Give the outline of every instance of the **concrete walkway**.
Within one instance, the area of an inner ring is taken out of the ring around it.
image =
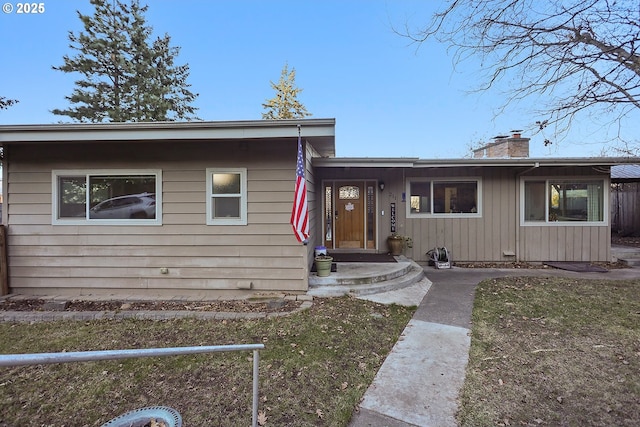
[[[437,270],[427,266],[425,270],[429,283],[421,282],[422,291],[415,286],[407,289],[418,308],[396,344],[384,362],[351,420],[350,427],[439,427],[456,426],[457,397],[464,381],[470,343],[470,323],[476,284],[485,279],[509,276],[549,276],[597,279],[640,279],[640,269],[628,269],[612,270],[606,273],[578,273],[554,269],[461,269]],[[385,303],[401,303],[408,306],[406,296],[401,298],[402,290],[363,298]]]

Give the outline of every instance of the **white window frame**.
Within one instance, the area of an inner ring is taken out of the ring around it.
[[[406,191],[406,218],[482,218],[482,177],[439,177],[435,178],[421,177],[413,177],[407,179],[405,191]],[[463,213],[433,213],[433,189],[434,183],[445,183],[448,182],[475,182],[477,186],[477,204],[476,206],[477,212]],[[430,182],[430,213],[419,213],[411,212],[411,183],[416,182]]]
[[[100,225],[151,226],[162,225],[162,171],[158,169],[80,169],[66,170],[61,169],[57,170],[52,170],[52,225]],[[84,176],[86,185],[88,185],[90,177],[96,175],[126,176],[137,175],[151,175],[155,176],[156,219],[93,219],[89,218],[90,196],[89,191],[86,191],[85,218],[78,217],[70,218],[58,218],[59,209],[58,178],[69,176]]]
[[[542,176],[540,177],[531,177],[521,178],[520,183],[520,225],[528,227],[542,226],[547,227],[569,227],[592,226],[604,226],[608,225],[609,219],[609,212],[610,182],[609,178],[600,176],[596,177],[580,176],[579,177],[571,176],[567,177],[563,176]],[[549,221],[549,182],[557,181],[565,183],[578,183],[585,182],[602,181],[603,187],[603,219],[600,221]],[[531,221],[525,221],[525,182],[530,181],[544,182],[545,186],[545,204],[544,208],[545,216],[545,220]]]
[[[248,203],[247,196],[247,168],[207,168],[206,171],[206,222],[207,225],[247,225],[247,207]],[[240,216],[237,218],[213,218],[213,201],[214,197],[225,197],[224,195],[213,195],[213,175],[217,173],[231,173],[240,175],[240,193],[236,195],[230,195],[226,197],[240,197]]]

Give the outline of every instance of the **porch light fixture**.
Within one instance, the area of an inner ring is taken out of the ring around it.
[[[379,181],[379,185],[380,191],[383,191],[385,187],[385,183],[381,181],[380,183]]]

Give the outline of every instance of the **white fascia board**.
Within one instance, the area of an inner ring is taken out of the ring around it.
[[[364,168],[364,167],[373,168],[410,168],[414,167],[415,162],[419,158],[338,158],[324,158],[316,157],[311,160],[314,167],[326,167],[324,168],[339,167]]]
[[[612,166],[620,164],[636,163],[640,160],[636,158],[602,157],[587,157],[583,158],[550,158],[488,159],[421,159],[417,161],[414,167],[419,168],[470,167],[536,167],[559,166]]]

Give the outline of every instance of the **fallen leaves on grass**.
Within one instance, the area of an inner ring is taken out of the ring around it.
[[[144,348],[256,343],[265,343],[265,349],[259,352],[259,409],[263,426],[347,426],[354,410],[383,361],[416,309],[346,298],[316,299],[310,309],[281,317],[219,321],[190,319],[160,321],[140,320],[63,321],[22,324],[0,323],[0,353],[6,354]],[[68,364],[8,368],[0,371],[0,406],[3,412],[0,424],[19,425],[27,417],[33,425],[76,425],[79,418],[89,425],[99,425],[119,414],[144,406],[163,405],[178,408],[185,425],[232,427],[251,424],[252,358],[247,353],[239,352]]]
[[[637,373],[640,369],[640,322],[630,314],[640,309],[640,280],[627,281],[585,280],[521,277],[487,280],[477,286],[472,319],[471,345],[465,381],[460,398],[461,403],[457,418],[461,426],[515,425],[524,426],[551,425],[602,425],[633,426],[640,425],[640,390],[637,386]]]

